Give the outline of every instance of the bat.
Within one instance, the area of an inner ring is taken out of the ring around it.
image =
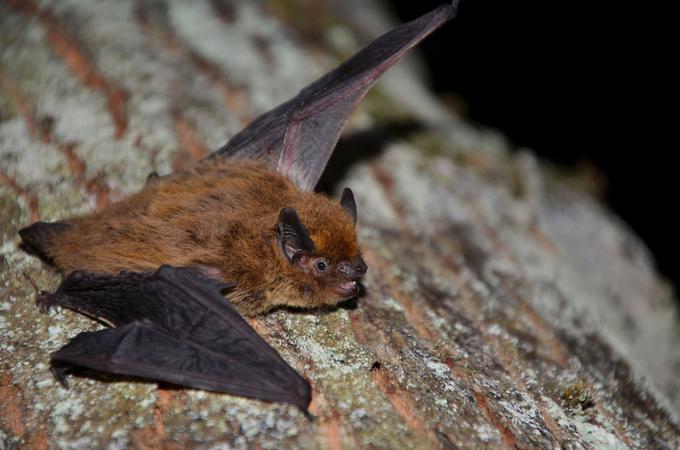
[[[220,319],[201,321],[199,330],[173,318],[213,311],[216,288],[209,283],[230,283],[228,299],[219,299],[249,317],[283,306],[309,308],[331,305],[358,295],[358,284],[367,270],[356,235],[357,206],[351,189],[345,188],[339,203],[312,192],[351,113],[379,76],[426,36],[456,15],[456,0],[388,32],[286,102],[260,116],[217,151],[187,170],[162,176],[151,173],[143,190],[101,211],[52,223],[37,222],[19,231],[24,248],[68,275],[54,295],[42,297],[41,305],[59,304],[106,322],[115,328],[78,336],[52,357],[52,367],[63,382],[65,368],[78,366],[172,382],[187,386],[295,404],[304,409],[309,402],[309,385],[290,369],[228,306],[222,309]],[[249,361],[252,352],[260,364],[223,366],[231,356]],[[218,348],[205,345],[204,336],[233,336],[215,342],[232,342]],[[179,370],[188,365],[193,371]]]
[[[164,264],[180,267],[197,267],[207,276],[236,283],[229,300],[242,313],[251,317],[278,306],[315,307],[334,304],[358,294],[358,282],[366,270],[355,233],[356,204],[351,190],[346,189],[339,203],[319,194],[299,191],[287,177],[265,168],[257,161],[219,160],[201,162],[189,170],[156,179],[142,191],[99,212],[50,224],[37,223],[19,231],[23,241],[43,254],[58,268],[67,274],[77,270],[114,274],[120,271],[151,271]]]

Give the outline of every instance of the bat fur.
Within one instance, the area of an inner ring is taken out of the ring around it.
[[[287,178],[266,168],[259,162],[218,159],[200,162],[191,169],[164,177],[155,178],[141,191],[99,212],[54,223],[37,223],[19,231],[24,243],[66,274],[79,270],[114,274],[124,270],[143,271],[153,270],[164,264],[180,267],[200,266],[208,276],[237,283],[229,297],[232,304],[243,314],[253,316],[277,306],[314,307],[336,303],[357,294],[356,283],[367,269],[361,258],[354,225],[355,212],[353,199],[347,207],[320,194],[301,191]],[[310,249],[293,248],[302,254],[294,258],[288,256],[285,247],[298,244],[280,242],[281,210],[293,208],[304,228],[295,231],[302,240],[306,232],[313,245]]]

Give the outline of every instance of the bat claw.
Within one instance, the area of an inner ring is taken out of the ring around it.
[[[153,171],[154,172],[149,173],[146,179],[146,185],[150,185],[154,184],[158,182],[160,178],[159,174],[157,172]]]
[[[67,369],[63,367],[52,366],[50,369],[53,375],[64,389],[69,389],[69,385],[66,377],[66,373]]]
[[[316,418],[312,413],[310,413],[308,409],[300,407],[300,410],[305,417],[309,422],[314,422]]]
[[[54,295],[46,291],[41,291],[36,298],[36,305],[39,309],[41,313],[45,314],[49,314],[50,310],[57,305],[57,303]]]

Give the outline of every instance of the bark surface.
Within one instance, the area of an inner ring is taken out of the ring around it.
[[[671,288],[660,278],[644,245],[587,190],[588,181],[545,166],[527,151],[513,151],[497,133],[479,129],[449,115],[422,87],[417,95],[379,84],[356,114],[322,185],[337,196],[345,184],[354,190],[359,208],[359,232],[369,269],[362,298],[333,311],[278,311],[252,321],[257,331],[313,385],[312,422],[292,407],[197,391],[181,390],[113,377],[71,377],[71,390],[63,390],[50,374],[47,357],[79,332],[99,326],[66,310],[42,316],[34,304],[36,290],[55,290],[60,277],[18,249],[17,230],[37,220],[55,220],[99,208],[141,188],[148,172],[169,173],[219,147],[253,117],[288,98],[359,47],[353,29],[330,7],[279,1],[269,3],[210,1],[32,2],[0,1],[0,448],[8,448],[510,448],[680,448],[680,353],[677,309]]]

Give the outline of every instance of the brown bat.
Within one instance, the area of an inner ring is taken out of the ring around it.
[[[206,276],[237,283],[228,299],[242,313],[250,316],[264,312],[277,305],[312,307],[331,304],[355,296],[358,291],[357,282],[366,271],[355,234],[356,206],[351,190],[345,189],[340,204],[322,195],[298,190],[287,177],[264,167],[260,162],[216,159],[201,162],[189,170],[153,180],[140,192],[100,212],[51,224],[37,223],[20,231],[23,241],[64,272],[86,270],[98,273],[117,273],[123,270],[148,271],[165,264],[180,267],[200,267]]]
[[[456,4],[441,6],[419,18],[390,31],[289,100],[261,116],[234,137],[225,146],[190,169],[162,177],[152,174],[142,191],[102,211],[53,223],[36,223],[19,231],[24,246],[69,276],[54,295],[43,297],[40,304],[47,308],[56,304],[69,307],[119,327],[91,338],[79,337],[51,357],[62,381],[64,368],[74,365],[170,381],[190,386],[236,393],[272,401],[283,399],[259,388],[236,390],[198,381],[209,372],[216,376],[216,364],[205,364],[212,369],[187,375],[175,357],[170,365],[162,358],[144,371],[137,370],[140,354],[149,355],[149,344],[163,350],[173,347],[166,342],[161,345],[159,335],[180,336],[184,342],[196,341],[173,321],[158,321],[159,314],[184,316],[194,309],[202,318],[209,302],[197,290],[179,297],[185,301],[168,306],[146,307],[132,314],[120,312],[149,299],[148,288],[138,282],[162,265],[190,268],[178,278],[165,268],[165,280],[211,286],[209,279],[233,283],[228,299],[244,315],[256,315],[279,305],[308,308],[335,304],[358,294],[358,283],[366,271],[355,232],[356,206],[352,192],[346,187],[339,203],[310,191],[315,186],[352,111],[378,77],[422,39],[455,15]],[[234,371],[222,385],[249,379],[252,368]],[[300,380],[286,373],[281,389],[299,392]],[[286,401],[307,407],[309,390]],[[201,331],[212,335],[228,332],[224,320],[220,329]],[[269,366],[272,371],[285,372],[273,359]],[[126,273],[115,276],[119,271],[141,271],[147,275]],[[128,345],[133,333],[135,345]],[[240,333],[234,341],[246,339]]]

